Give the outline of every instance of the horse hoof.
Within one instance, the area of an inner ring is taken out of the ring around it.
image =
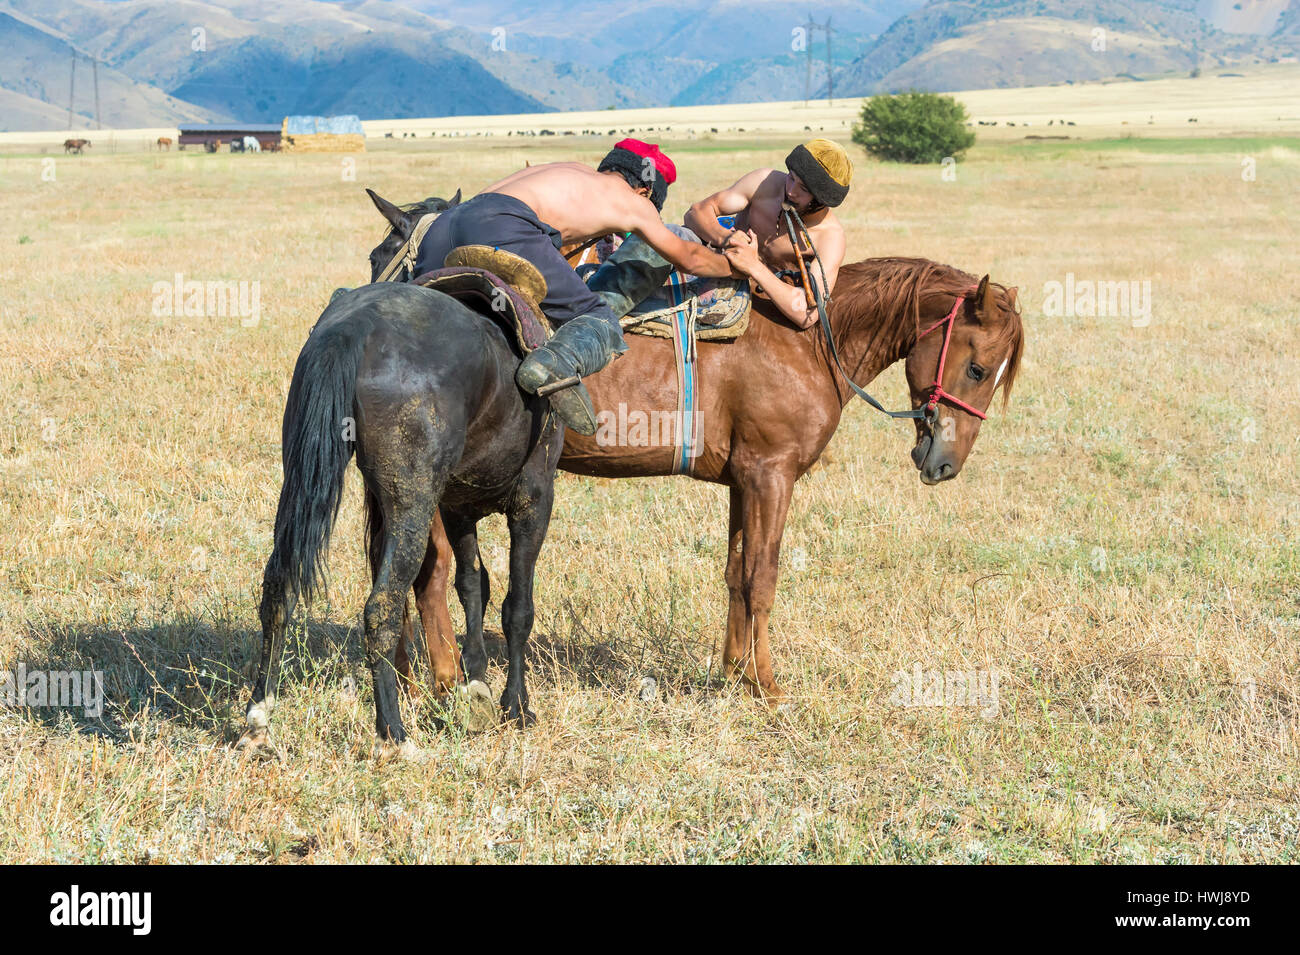
[[[510,723],[521,729],[525,729],[535,724],[537,719],[534,713],[526,707],[521,707],[513,705],[505,708],[503,722]]]
[[[244,732],[236,743],[234,749],[245,756],[262,761],[277,761],[281,758],[279,753],[272,743],[268,731],[265,727],[250,727]]]
[[[467,684],[458,687],[458,698],[456,708],[458,720],[466,732],[479,733],[487,731],[498,724],[498,708],[487,685],[481,681],[472,680]]]
[[[396,743],[390,740],[376,740],[372,750],[372,758],[380,763],[395,760],[418,763],[426,761],[430,756],[427,752],[414,744],[411,740],[407,739],[400,743]]]

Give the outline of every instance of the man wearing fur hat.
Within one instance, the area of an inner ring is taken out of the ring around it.
[[[847,195],[852,177],[852,164],[844,149],[832,141],[818,138],[795,148],[786,159],[787,172],[763,168],[749,173],[732,185],[693,204],[685,217],[685,225],[707,243],[722,249],[736,270],[751,277],[788,319],[802,329],[817,323],[818,311],[800,289],[792,289],[778,278],[778,271],[799,271],[799,255],[804,256],[808,280],[820,286],[823,269],[827,287],[820,290],[829,297],[845,252],[845,238],[842,226],[831,210],[841,204]],[[783,203],[792,206],[805,225],[821,261],[821,270],[810,263],[811,251],[802,245],[798,253],[793,246],[782,209]],[[719,216],[735,215],[735,230],[729,230],[718,223]]]
[[[614,357],[627,349],[617,317],[599,283],[587,286],[559,253],[559,246],[613,233],[630,233],[640,238],[654,253],[681,270],[699,275],[722,277],[733,274],[726,256],[677,236],[659,218],[668,187],[676,178],[675,165],[654,145],[627,138],[616,145],[595,170],[576,161],[528,166],[437,217],[419,246],[415,274],[441,267],[449,251],[460,246],[482,244],[515,253],[535,265],[547,281],[547,293],[540,306],[558,328],[549,341],[522,361],[515,380],[528,393],[567,379],[584,377],[600,370]],[[569,427],[585,435],[596,432],[595,411],[581,381],[550,394],[552,406]]]

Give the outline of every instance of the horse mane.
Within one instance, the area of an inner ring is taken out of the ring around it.
[[[831,316],[835,321],[834,327],[862,327],[874,329],[862,358],[863,363],[873,358],[884,358],[883,365],[908,353],[923,329],[920,325],[923,304],[935,310],[947,311],[952,296],[970,293],[978,284],[978,277],[954,267],[923,258],[881,257],[844,265],[839,272],[832,298]],[[1020,365],[1024,343],[1023,323],[1014,290],[993,282],[1001,321],[993,331],[995,346],[1009,348],[1008,364],[999,385],[1006,406]],[[932,304],[930,299],[944,299]]]
[[[398,207],[405,213],[418,216],[422,216],[428,213],[444,211],[447,207],[447,200],[435,197],[428,197],[419,201],[402,205]]]

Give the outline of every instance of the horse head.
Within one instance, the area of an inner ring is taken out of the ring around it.
[[[911,455],[924,484],[932,485],[958,476],[978,436],[983,418],[999,387],[1006,406],[1023,352],[1024,334],[1014,289],[996,285],[985,275],[974,290],[968,290],[949,319],[924,329],[906,358],[905,367],[913,408],[932,407],[927,417],[915,419],[917,439]]]
[[[398,206],[385,199],[367,187],[367,193],[376,207],[388,222],[390,227],[380,244],[370,253],[371,283],[375,282],[382,271],[402,249],[416,224],[425,214],[442,212],[459,204],[461,200],[460,190],[449,200],[433,197],[427,198],[419,202]]]

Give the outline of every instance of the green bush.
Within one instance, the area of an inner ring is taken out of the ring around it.
[[[966,127],[967,114],[964,106],[950,96],[919,92],[873,96],[863,105],[859,123],[853,127],[852,139],[873,155],[883,160],[913,163],[937,163],[950,156],[957,160],[975,141],[975,133]]]

